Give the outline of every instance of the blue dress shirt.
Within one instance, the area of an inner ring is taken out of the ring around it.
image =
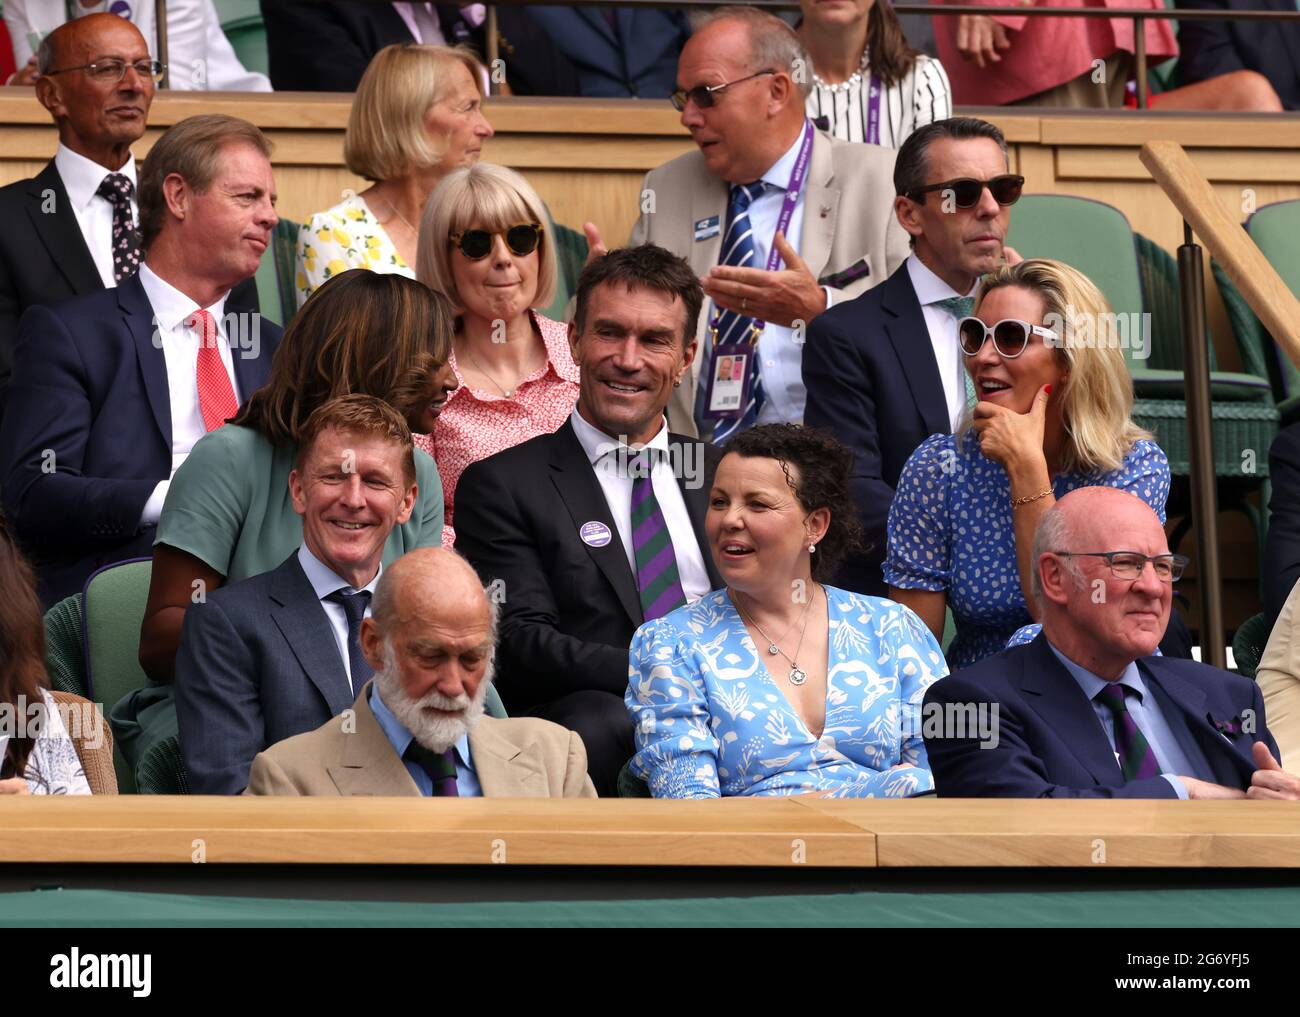
[[[1215,779],[1202,752],[1190,739],[1179,739],[1160,706],[1155,694],[1148,689],[1135,662],[1130,663],[1118,681],[1136,695],[1125,695],[1126,708],[1153,751],[1162,774],[1183,801],[1189,797],[1186,787],[1177,775],[1189,776],[1213,782]],[[1069,659],[1049,642],[1049,647],[1075,680],[1094,709],[1113,751],[1115,747],[1114,716],[1108,707],[1097,701],[1097,696],[1109,683]]]
[[[372,711],[384,732],[423,796],[432,797],[432,780],[427,772],[416,762],[405,759],[404,754],[413,739],[412,735],[384,703],[376,684],[372,683],[369,692],[369,700]],[[472,760],[467,732],[454,744],[458,797],[481,797],[482,792]]]

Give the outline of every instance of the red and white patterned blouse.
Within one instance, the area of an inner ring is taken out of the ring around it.
[[[461,473],[471,464],[537,436],[557,430],[571,414],[578,397],[579,368],[571,358],[566,325],[533,311],[532,316],[547,350],[548,361],[541,370],[521,380],[512,398],[468,386],[459,369],[454,351],[450,363],[460,385],[440,412],[432,435],[414,435],[415,444],[434,457],[443,486],[444,514],[443,546],[450,547],[454,541],[453,516],[455,490]]]

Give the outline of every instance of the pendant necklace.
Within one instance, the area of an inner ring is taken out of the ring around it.
[[[793,656],[788,655],[779,647],[778,642],[770,638],[733,595],[732,599],[744,619],[750,623],[768,643],[768,652],[771,656],[779,653],[791,666],[788,676],[791,685],[802,686],[807,680],[807,674],[796,662],[806,634],[807,616],[812,601],[807,602],[799,619],[802,623],[799,640]],[[794,626],[793,621],[781,637],[782,641]]]

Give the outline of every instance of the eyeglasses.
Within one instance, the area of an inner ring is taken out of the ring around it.
[[[978,355],[987,339],[992,338],[996,352],[1005,359],[1015,359],[1024,353],[1032,334],[1039,336],[1046,340],[1057,340],[1057,334],[1043,327],[1034,325],[1019,319],[1003,319],[990,328],[979,318],[969,316],[961,319],[958,324],[959,342],[963,353],[970,358]]]
[[[1007,174],[998,176],[986,181],[969,178],[962,178],[935,184],[910,192],[906,196],[913,200],[924,203],[924,195],[936,191],[951,191],[956,207],[960,209],[969,209],[978,204],[986,187],[1000,206],[1014,205],[1022,195],[1024,176]]]
[[[670,94],[670,100],[675,109],[680,112],[685,110],[688,101],[693,101],[698,109],[712,108],[716,103],[715,97],[734,85],[762,76],[776,74],[775,70],[765,69],[733,81],[711,86],[700,85],[690,89],[678,89]]]
[[[125,76],[127,66],[133,67],[139,76],[157,81],[161,80],[166,65],[156,60],[143,59],[130,63],[119,58],[106,58],[88,64],[44,72],[46,77],[80,70],[84,71],[91,80],[99,82],[120,82]]]
[[[489,256],[492,250],[494,236],[502,235],[509,250],[517,256],[525,256],[537,249],[544,230],[540,224],[534,223],[512,225],[503,232],[478,229],[470,229],[451,234],[449,239],[469,261],[479,261]]]
[[[1160,581],[1171,583],[1180,579],[1190,559],[1184,555],[1172,554],[1147,556],[1137,552],[1125,551],[1095,552],[1076,552],[1054,551],[1050,553],[1063,557],[1079,557],[1084,556],[1099,557],[1106,560],[1114,577],[1123,580],[1137,580],[1144,570],[1147,562],[1152,564],[1156,576]]]

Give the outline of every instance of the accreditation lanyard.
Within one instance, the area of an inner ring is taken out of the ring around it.
[[[882,89],[878,75],[873,71],[870,76],[869,81],[867,116],[867,126],[865,143],[879,145],[880,102]]]

